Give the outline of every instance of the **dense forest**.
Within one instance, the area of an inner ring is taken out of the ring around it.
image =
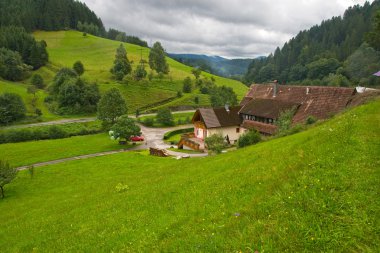
[[[26,31],[31,32],[35,30],[42,30],[51,31],[73,29],[98,36],[129,43],[135,44],[146,47],[148,43],[135,36],[130,36],[125,33],[112,28],[106,31],[101,19],[83,3],[73,0],[0,0],[0,27],[11,26],[23,27]]]
[[[278,48],[266,58],[256,59],[252,61],[245,76],[246,83],[254,82],[259,83],[267,82],[273,80],[277,80],[281,83],[295,83],[307,85],[321,85],[344,86],[358,85],[369,86],[376,86],[380,85],[380,78],[371,75],[380,70],[380,55],[379,48],[376,47],[376,39],[371,39],[369,35],[373,37],[379,36],[380,31],[377,25],[380,21],[380,0],[375,0],[371,4],[367,2],[362,6],[357,5],[346,10],[343,16],[334,17],[321,23],[308,30],[299,32],[299,34],[284,44],[282,48]]]

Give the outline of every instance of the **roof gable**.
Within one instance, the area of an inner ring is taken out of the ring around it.
[[[240,106],[236,106],[229,108],[228,112],[224,107],[212,108],[202,108],[197,110],[194,115],[192,119],[193,123],[198,120],[202,121],[208,129],[209,128],[217,128],[222,127],[235,126],[240,125],[241,121],[239,114],[239,112],[241,108]]]

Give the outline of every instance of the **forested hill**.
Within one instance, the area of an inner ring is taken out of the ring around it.
[[[192,54],[169,54],[170,57],[184,64],[202,69],[204,71],[226,77],[242,77],[246,72],[249,64],[251,63],[252,59],[228,59],[218,56],[212,56]]]
[[[72,0],[0,0],[0,26],[7,26],[11,25],[24,27],[27,31],[40,30],[49,30],[77,29],[78,22],[85,23],[94,26],[94,29],[98,29],[98,33],[104,33],[105,31],[103,24],[100,18],[83,3]]]
[[[147,47],[147,42],[142,40],[136,36],[128,35],[124,32],[110,28],[107,32],[104,26],[101,19],[91,10],[85,4],[75,0],[0,0],[0,27],[5,27],[9,26],[18,27],[23,27],[26,31],[31,32],[36,30],[53,31],[66,30],[70,29],[77,30],[97,36]]]
[[[277,48],[273,54],[266,58],[253,60],[249,67],[245,77],[247,83],[255,82],[260,83],[278,79],[282,83],[298,83],[308,85],[327,85],[344,86],[360,84],[366,86],[376,86],[380,85],[380,78],[371,75],[380,69],[380,53],[376,49],[376,43],[372,43],[367,34],[368,32],[373,31],[373,35],[379,37],[380,33],[380,0],[375,0],[371,4],[367,2],[362,6],[354,6],[346,10],[343,16],[335,17],[328,20],[324,21],[319,25],[315,25],[311,29],[299,32],[297,36],[285,43],[281,49]],[[365,43],[367,40],[370,44]]]

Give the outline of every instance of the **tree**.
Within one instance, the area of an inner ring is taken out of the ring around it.
[[[378,51],[380,51],[380,9],[376,14],[376,15],[373,22],[373,29],[367,34],[366,35],[366,41],[374,48]]]
[[[0,124],[8,124],[14,121],[21,119],[25,117],[26,109],[24,102],[23,102],[21,97],[17,94],[11,93],[5,93],[1,95],[0,96]]]
[[[18,171],[14,168],[9,165],[10,164],[1,160],[0,161],[0,189],[2,198],[6,197],[5,196],[4,193],[4,187],[5,185],[10,183],[16,176]]]
[[[222,106],[228,104],[232,106],[237,105],[237,96],[234,92],[232,88],[224,86],[220,86],[222,87],[216,87],[212,88],[209,92],[211,97],[211,104],[213,107]]]
[[[45,86],[44,81],[41,75],[37,74],[32,75],[31,84],[40,89],[43,89]]]
[[[157,73],[169,74],[169,66],[166,62],[165,54],[166,56],[166,54],[164,49],[160,43],[161,42],[155,42],[149,54],[149,65],[152,70],[156,70]]]
[[[81,61],[76,61],[73,65],[73,70],[80,76],[84,73],[85,69],[84,70],[84,66]]]
[[[199,78],[201,73],[201,69],[199,68],[193,68],[191,71],[194,76],[198,81]]]
[[[143,63],[137,66],[135,71],[134,71],[133,75],[135,79],[135,80],[139,80],[144,79],[147,75],[147,70],[146,72],[145,67]]]
[[[192,89],[192,82],[190,78],[191,77],[186,77],[183,82],[183,87],[182,91],[185,93],[191,93]]]
[[[141,135],[141,130],[139,126],[135,124],[134,120],[130,118],[128,118],[128,115],[122,115],[118,120],[111,128],[112,134],[113,135],[115,139],[122,138],[120,139],[124,139],[128,141],[132,135],[133,136]]]
[[[1,77],[7,80],[14,81],[18,81],[22,80],[27,76],[29,71],[31,68],[24,64],[20,55],[18,52],[14,52],[5,48],[0,48],[0,77]]]
[[[119,44],[121,45],[117,48],[114,63],[114,65],[110,71],[114,76],[116,79],[117,80],[121,81],[124,77],[126,75],[130,73],[131,73],[132,70],[131,65],[127,57],[127,53],[125,48],[124,48],[123,44]]]
[[[258,143],[261,139],[261,137],[260,133],[255,130],[249,130],[249,131],[241,135],[238,140],[238,147],[240,148]]]
[[[161,109],[157,112],[156,119],[157,122],[165,126],[170,126],[174,125],[174,119],[172,114],[169,108],[164,108],[162,109]]]
[[[340,67],[340,63],[337,59],[333,58],[325,59],[327,58],[321,58],[321,59],[314,61],[307,65],[308,71],[308,78],[313,79],[322,79],[326,76],[331,73],[335,73],[336,70]]]
[[[221,152],[225,147],[226,146],[224,140],[223,136],[220,134],[214,134],[209,137],[206,138],[205,141],[206,144],[208,149],[212,151],[217,153],[221,153]]]
[[[124,99],[117,88],[112,88],[103,95],[100,100],[98,104],[98,110],[97,115],[99,119],[103,121],[103,123],[107,124],[111,124],[113,125],[116,121],[117,118],[127,113],[127,107],[126,103]]]

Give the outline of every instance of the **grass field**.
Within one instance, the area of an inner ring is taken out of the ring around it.
[[[171,97],[175,97],[177,92],[182,89],[182,82],[185,77],[192,76],[191,72],[191,68],[169,58],[166,59],[170,66],[170,74],[162,79],[154,78],[151,83],[143,82],[129,81],[128,84],[119,84],[114,81],[109,70],[112,66],[116,49],[121,43],[89,35],[83,38],[82,33],[74,31],[46,32],[35,32],[34,35],[38,40],[44,40],[48,43],[48,48],[51,64],[38,71],[48,80],[51,80],[55,71],[62,67],[71,67],[75,61],[81,60],[86,69],[84,76],[85,79],[97,82],[103,92],[112,87],[120,88],[126,99],[131,111],[148,104],[153,104],[157,102]],[[134,45],[124,43],[127,50],[129,60],[133,62],[133,68],[135,68],[141,57],[148,61],[149,49]],[[214,76],[217,85],[225,85],[233,88],[240,100],[244,96],[248,88],[240,82],[233,80],[220,77]],[[203,77],[209,78],[213,75],[206,73],[202,73]]]
[[[380,100],[348,112],[305,132],[265,142],[233,152],[207,158],[183,160],[151,157],[137,153],[127,153],[76,161],[35,169],[35,175],[31,179],[27,172],[21,172],[15,181],[5,187],[6,198],[0,201],[2,216],[0,223],[0,247],[3,252],[57,251],[74,252],[147,252],[255,252],[369,252],[378,252],[380,248],[380,129]],[[3,155],[4,147],[0,153],[14,164],[22,164],[24,152],[17,156]],[[118,185],[125,186],[125,191],[119,191]]]
[[[156,110],[163,107],[180,108],[195,108],[199,106],[210,106],[210,100],[208,95],[199,94],[195,91],[191,94],[185,94],[180,98],[176,98],[177,92],[182,90],[183,79],[188,76],[192,77],[191,68],[169,58],[166,59],[170,66],[170,74],[161,79],[156,76],[149,83],[147,80],[138,82],[131,80],[126,83],[118,83],[114,81],[109,70],[113,64],[114,57],[116,49],[121,43],[89,35],[83,38],[82,33],[74,31],[45,32],[40,31],[34,33],[35,39],[47,41],[49,57],[50,62],[45,66],[34,72],[40,74],[44,78],[45,83],[49,84],[59,69],[63,67],[71,67],[75,61],[80,60],[84,64],[86,71],[83,78],[89,81],[98,83],[102,93],[113,87],[118,88],[126,99],[130,113],[134,113],[136,109],[152,105],[146,111]],[[26,90],[30,82],[30,78],[21,82],[12,82],[0,80],[0,94],[4,92],[13,92],[21,95],[28,108],[29,114],[32,116],[33,112],[30,102],[32,95],[28,94]],[[234,89],[238,96],[239,101],[244,96],[248,89],[245,85],[237,81],[216,76],[203,72],[201,77],[210,78],[213,76],[217,85],[225,85]],[[72,115],[62,116],[52,114],[47,108],[43,101],[47,95],[45,91],[38,91],[38,98],[37,108],[41,109],[43,113],[41,120],[48,121],[62,118],[84,116],[82,115]],[[148,60],[149,49],[130,44],[123,43],[127,49],[128,57],[133,63],[133,69],[140,60],[140,52],[145,60]],[[168,99],[173,99],[166,104],[155,106],[159,102],[165,101]],[[199,97],[199,104],[194,101],[195,95]],[[34,121],[31,119],[27,119],[24,123]]]
[[[109,135],[103,133],[94,135],[78,136],[62,139],[46,140],[17,143],[1,144],[0,147],[0,160],[7,160],[14,166],[30,165],[35,163],[53,160],[63,158],[106,151],[121,149],[131,147],[129,146],[121,146],[115,141],[110,140]]]

